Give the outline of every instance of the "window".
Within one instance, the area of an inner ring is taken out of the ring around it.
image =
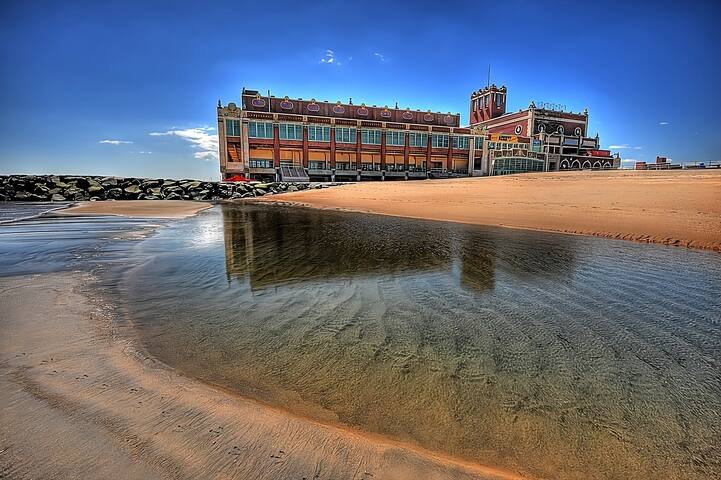
[[[372,144],[381,145],[381,130],[377,130],[363,129],[362,132],[362,143],[367,144]]]
[[[432,148],[447,148],[449,144],[449,136],[446,134],[432,134]]]
[[[299,124],[285,123],[281,123],[279,126],[279,138],[289,140],[303,140],[303,126]]]
[[[308,141],[329,142],[330,140],[330,127],[325,126],[308,125]]]
[[[409,143],[411,147],[427,147],[428,141],[428,134],[424,133],[409,133]]]
[[[497,107],[501,107],[502,106],[503,96],[504,95],[496,94],[496,103]]]
[[[240,136],[240,121],[238,120],[226,120],[225,123],[226,131],[226,135],[229,136]]]
[[[401,131],[387,131],[386,136],[386,145],[399,146],[405,146],[405,132]]]
[[[469,137],[459,136],[454,136],[453,139],[453,148],[460,149],[469,149]]]
[[[262,159],[250,159],[249,162],[249,167],[252,168],[273,168],[273,164],[272,160]]]
[[[483,137],[475,137],[475,148],[478,149],[482,149],[483,147]]]
[[[336,142],[345,143],[351,143],[355,144],[357,140],[357,128],[335,127]]]
[[[271,122],[249,122],[248,133],[249,137],[254,138],[273,138],[273,126]]]

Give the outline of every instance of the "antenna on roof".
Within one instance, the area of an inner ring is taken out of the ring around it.
[[[489,62],[488,71],[488,76],[487,87],[490,87],[491,71],[491,65]]]

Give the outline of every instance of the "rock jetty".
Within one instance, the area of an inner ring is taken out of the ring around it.
[[[252,182],[215,182],[186,179],[181,180],[120,177],[51,175],[33,176],[29,175],[0,176],[0,201],[79,201],[122,200],[222,200],[254,197],[315,188],[324,188],[334,184],[320,184],[277,182],[266,183]]]

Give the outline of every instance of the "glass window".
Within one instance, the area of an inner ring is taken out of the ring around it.
[[[478,149],[482,149],[483,147],[483,137],[475,137],[475,148]]]
[[[409,133],[409,145],[412,147],[427,147],[428,141],[428,134],[422,133]]]
[[[252,157],[249,161],[249,167],[252,168],[273,168],[273,162],[272,160],[264,159],[252,159]]]
[[[303,140],[303,126],[299,124],[287,123],[281,123],[279,126],[279,138],[289,140]]]
[[[249,137],[254,138],[273,138],[273,126],[271,122],[249,122],[249,126],[248,133]]]
[[[386,134],[386,145],[399,146],[405,146],[405,132],[401,131],[395,131],[389,130]]]
[[[240,136],[240,121],[238,120],[227,120],[225,121],[226,131],[226,136]]]
[[[453,139],[453,148],[460,149],[469,149],[469,137],[461,136],[454,136]]]
[[[372,144],[381,145],[381,130],[362,129],[362,143],[367,144]]]
[[[447,148],[449,144],[449,136],[446,134],[432,134],[432,148]]]
[[[324,126],[308,125],[308,141],[329,142],[330,140],[330,126]]]
[[[336,142],[345,143],[351,143],[355,144],[357,140],[357,128],[339,127],[335,127]]]

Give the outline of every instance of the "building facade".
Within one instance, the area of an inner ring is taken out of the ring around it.
[[[505,113],[505,88],[492,86],[471,95],[471,126],[461,127],[459,114],[370,106],[345,103],[263,96],[256,90],[243,90],[240,107],[234,103],[217,104],[221,178],[228,179],[238,175],[260,180],[325,181],[402,180],[500,174],[582,168],[613,168],[608,151],[598,150],[598,138],[586,138],[588,114],[568,114],[537,109],[533,105],[525,111],[509,115]],[[586,162],[589,152],[597,152],[594,161]],[[574,134],[564,135],[566,127]],[[544,126],[542,131],[536,132],[540,124]],[[569,143],[576,139],[575,148]]]
[[[498,150],[495,144],[490,145],[489,171],[483,174],[515,173],[514,169],[523,168],[521,164],[526,164],[536,172],[540,162],[544,163],[541,171],[620,168],[621,161],[618,156],[613,157],[610,151],[601,149],[599,136],[588,137],[588,123],[589,115],[587,110],[577,113],[563,111],[557,108],[538,108],[532,101],[527,109],[511,113],[506,112],[507,88],[502,86],[491,85],[471,94],[470,111],[471,127],[481,128],[487,131],[491,137],[501,138],[510,141],[501,142],[514,145],[509,149],[507,144]]]

